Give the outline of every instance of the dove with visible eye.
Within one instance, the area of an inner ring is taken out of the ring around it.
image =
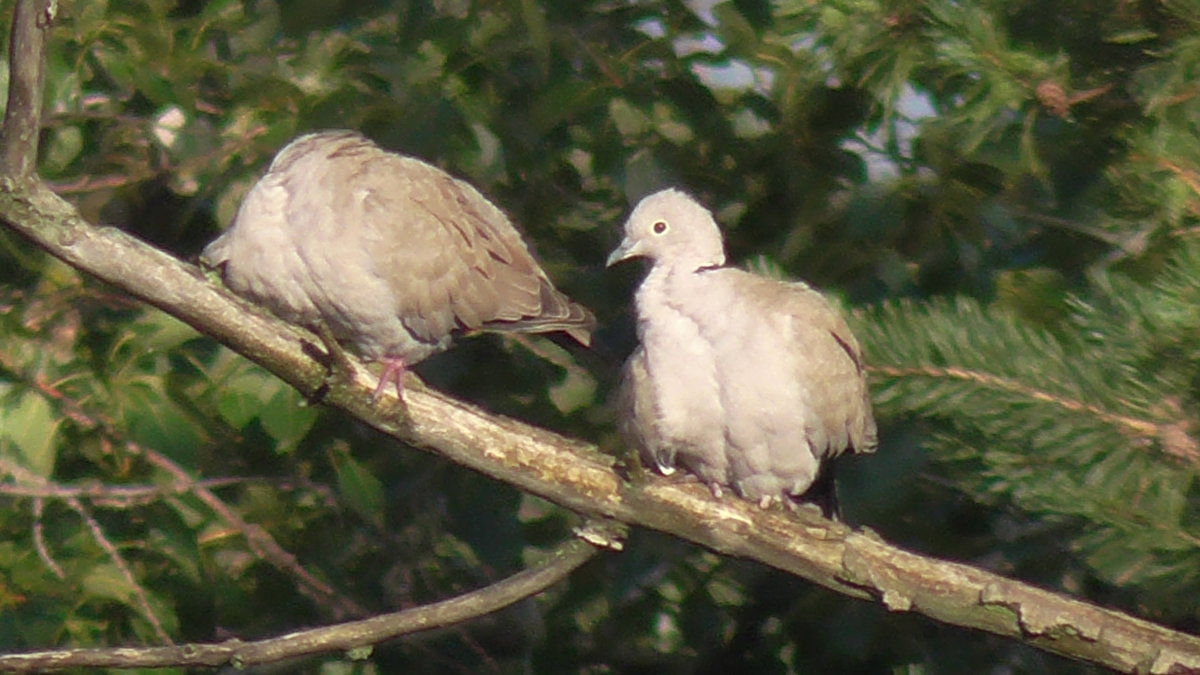
[[[763,505],[802,497],[824,473],[822,464],[846,452],[873,452],[878,445],[861,350],[842,315],[808,284],[771,279],[727,266],[721,232],[710,212],[685,193],[670,188],[646,197],[636,206],[625,225],[623,241],[607,260],[609,265],[635,256],[650,259],[650,270],[635,294],[639,345],[626,364],[618,394],[621,433],[643,458],[668,474],[678,466],[695,475],[718,494],[726,487]]]

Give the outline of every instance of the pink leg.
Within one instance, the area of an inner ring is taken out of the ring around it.
[[[403,383],[403,379],[407,369],[403,359],[398,357],[388,357],[381,361],[384,365],[383,369],[380,375],[379,381],[372,397],[372,402],[378,402],[387,386],[390,382],[394,382],[397,397],[402,399]]]

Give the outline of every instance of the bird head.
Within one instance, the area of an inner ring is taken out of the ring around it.
[[[624,239],[607,259],[608,267],[632,257],[646,257],[657,263],[684,265],[691,269],[724,265],[725,255],[721,233],[711,213],[685,192],[672,188],[660,191],[642,199],[632,212],[624,226]]]

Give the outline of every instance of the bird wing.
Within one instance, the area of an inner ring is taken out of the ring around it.
[[[359,181],[362,217],[375,251],[376,271],[396,289],[397,311],[409,329],[419,336],[443,335],[452,330],[574,331],[585,345],[594,320],[589,312],[556,291],[507,217],[474,188],[421,161],[392,154],[382,154],[364,165]]]
[[[648,370],[645,346],[639,345],[627,360],[623,369],[615,400],[619,432],[626,445],[639,454],[644,464],[654,463],[663,474],[668,475],[674,472],[674,453],[657,433],[654,393]]]
[[[790,348],[786,351],[793,378],[805,384],[805,393],[818,421],[813,447],[814,451],[832,456],[849,449],[855,452],[873,452],[877,445],[877,433],[871,407],[862,350],[841,313],[822,295],[803,282],[784,282],[748,274],[742,277],[757,290],[749,296],[755,297],[764,314],[772,316],[771,325],[781,332]]]

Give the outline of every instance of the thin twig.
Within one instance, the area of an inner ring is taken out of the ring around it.
[[[114,508],[128,508],[132,506],[151,502],[165,496],[185,494],[199,487],[213,489],[250,482],[250,479],[238,478],[214,478],[197,481],[193,483],[174,483],[167,485],[110,485],[99,483],[89,483],[82,485],[68,485],[49,482],[37,485],[18,483],[0,483],[0,495],[12,497],[31,497],[38,500],[51,499],[84,498],[94,502],[98,506],[110,506]]]
[[[295,556],[279,545],[269,532],[244,520],[203,482],[197,480],[181,467],[162,454],[133,442],[124,440],[110,421],[85,410],[82,405],[40,377],[23,375],[7,358],[4,352],[0,350],[0,367],[16,373],[31,386],[57,405],[61,414],[87,430],[97,430],[112,442],[122,444],[131,455],[144,457],[147,461],[170,474],[175,481],[173,485],[160,488],[167,490],[188,486],[184,491],[194,494],[228,525],[241,534],[254,554],[296,579],[300,592],[328,611],[336,619],[366,615],[368,611],[352,600],[339,594],[333,587],[314,576],[299,563]],[[28,490],[32,492],[40,491],[46,496],[60,496],[45,485],[39,485]],[[6,489],[21,492],[20,488],[4,486],[0,488],[0,494]]]
[[[80,516],[95,541],[105,552],[124,578],[145,618],[150,622],[159,640],[165,644],[174,644],[151,607],[145,590],[138,582],[124,557],[78,498],[67,497],[62,500]],[[45,485],[47,480],[22,466],[6,459],[0,458],[0,470],[12,475],[15,480],[32,485]],[[66,577],[45,551],[43,558],[61,579]],[[40,522],[41,500],[37,499],[34,505],[36,521]],[[43,553],[44,548],[39,546],[39,555]]]
[[[266,530],[245,520],[210,490],[197,486],[192,493],[223,520],[242,534],[247,544],[254,553],[302,582],[299,587],[302,593],[332,610],[336,618],[367,615],[368,611],[349,598],[341,596],[334,588],[314,576],[300,564],[295,556],[278,544]],[[190,481],[191,477],[182,467],[160,453],[132,442],[126,442],[125,447],[130,454],[142,457],[151,464],[169,473],[178,481]]]
[[[33,502],[33,510],[34,520],[32,528],[32,533],[36,551],[43,562],[59,580],[65,580],[66,576],[60,565],[55,561],[49,552],[44,537],[44,526],[42,520],[44,509],[44,500],[36,497]]]
[[[318,653],[361,649],[398,636],[449,626],[493,612],[539,593],[562,580],[597,554],[598,549],[580,539],[572,539],[550,554],[544,562],[484,588],[444,601],[358,621],[297,632],[269,639],[247,642],[232,640],[216,644],[194,644],[168,648],[74,649],[0,655],[0,670],[12,672],[38,672],[48,669],[75,667],[105,667],[134,668],[232,665],[242,667]]]
[[[150,604],[148,595],[143,587],[137,580],[132,570],[118,549],[107,537],[98,523],[79,499],[71,497],[63,501],[80,516],[94,539],[108,555],[128,585],[145,618],[150,622],[160,642],[169,645],[174,644]]]

